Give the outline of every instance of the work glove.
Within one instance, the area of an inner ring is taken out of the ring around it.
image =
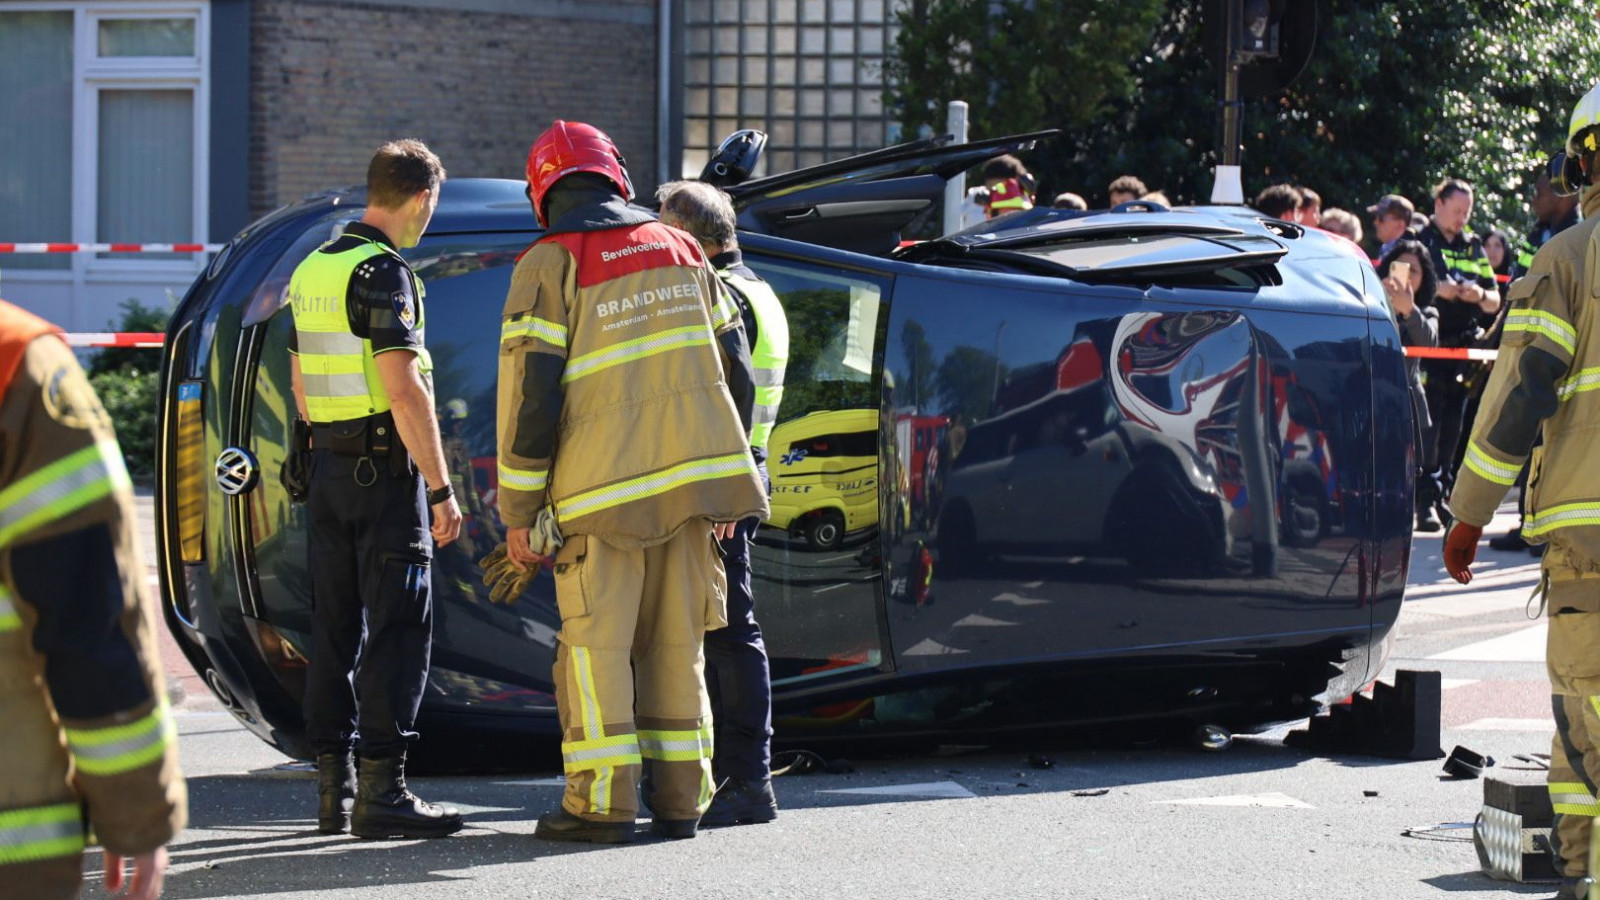
[[[539,512],[529,534],[529,543],[533,551],[546,558],[553,557],[564,543],[564,538],[560,531],[554,507],[544,505]]]
[[[1473,577],[1469,567],[1475,559],[1477,547],[1483,532],[1482,526],[1468,524],[1458,519],[1453,519],[1445,534],[1443,557],[1447,571],[1460,584],[1469,584]]]
[[[293,503],[304,503],[309,497],[311,451],[311,425],[297,417],[293,423],[287,454],[280,470],[280,482],[285,489]]]
[[[479,562],[484,574],[482,580],[490,589],[490,603],[510,606],[518,600],[541,571],[539,566],[531,566],[519,570],[507,555],[507,545],[503,542]]]

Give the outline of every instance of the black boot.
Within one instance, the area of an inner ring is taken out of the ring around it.
[[[322,834],[340,834],[349,832],[351,812],[356,794],[356,774],[352,754],[347,751],[342,754],[324,753],[317,756],[319,806],[318,829]]]
[[[351,834],[364,838],[430,838],[447,836],[460,830],[465,822],[455,808],[426,803],[408,790],[404,776],[405,759],[403,755],[398,757],[374,758],[362,757],[360,761],[357,795],[351,817]]]
[[[770,779],[751,781],[730,777],[716,793],[709,808],[700,819],[700,825],[706,827],[764,823],[774,820],[779,812]]]

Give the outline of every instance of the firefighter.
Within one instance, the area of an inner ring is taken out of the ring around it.
[[[1557,730],[1547,782],[1556,818],[1552,841],[1564,879],[1558,898],[1583,896],[1580,882],[1596,874],[1589,861],[1593,817],[1600,813],[1600,652],[1600,468],[1600,454],[1591,438],[1600,417],[1600,321],[1590,295],[1600,273],[1590,269],[1600,210],[1600,192],[1593,186],[1600,167],[1600,89],[1598,85],[1582,98],[1571,116],[1566,153],[1579,161],[1583,172],[1582,221],[1550,239],[1535,255],[1529,273],[1512,285],[1500,351],[1448,505],[1455,519],[1445,539],[1445,567],[1458,582],[1467,583],[1481,534],[1532,449],[1524,538],[1547,545],[1541,578],[1542,602],[1550,614],[1547,660]],[[1544,444],[1532,450],[1542,422]]]
[[[715,746],[712,768],[718,787],[710,807],[701,818],[702,827],[769,822],[778,814],[771,782],[771,689],[768,659],[755,612],[750,564],[751,544],[761,520],[753,517],[739,521],[734,535],[721,543],[728,583],[728,626],[707,633],[705,644],[707,679],[713,702]],[[673,182],[658,189],[661,222],[685,230],[698,241],[738,309],[752,356],[755,388],[753,404],[741,409],[755,463],[769,497],[771,485],[766,466],[767,448],[779,412],[789,345],[788,325],[781,302],[770,286],[744,264],[735,231],[737,217],[727,194],[703,182]]]
[[[461,829],[459,812],[422,801],[406,788],[405,760],[429,666],[431,631],[430,571],[433,541],[444,547],[456,538],[462,521],[447,470],[431,393],[431,360],[424,346],[424,289],[398,251],[416,245],[431,219],[445,173],[437,157],[421,141],[401,140],[381,146],[368,167],[368,205],[361,219],[310,255],[293,273],[287,295],[294,319],[292,377],[298,413],[312,424],[309,563],[313,581],[313,623],[304,707],[307,739],[318,756],[319,830],[367,838],[444,836]],[[359,776],[351,755],[360,744]]]
[[[546,234],[520,256],[503,311],[498,404],[498,505],[507,533],[506,547],[485,560],[486,580],[505,577],[522,585],[536,573],[557,529],[563,541],[554,555],[554,578],[561,625],[553,670],[567,782],[562,804],[537,822],[536,836],[549,840],[618,843],[633,839],[641,766],[649,764],[654,833],[669,838],[692,838],[712,796],[710,707],[703,676],[703,632],[725,625],[725,574],[713,536],[726,539],[739,521],[768,510],[734,398],[752,391],[750,364],[738,315],[693,239],[627,203],[634,193],[621,154],[608,136],[590,125],[557,121],[533,143],[527,162],[528,195]],[[529,541],[541,520],[539,544]]]
[[[131,485],[107,416],[56,327],[0,300],[0,525],[0,745],[0,897],[52,900],[77,896],[89,827],[104,850],[107,889],[128,888],[128,897],[159,897],[167,858],[165,846],[186,823],[186,793],[178,767],[176,732],[162,686],[155,615],[136,545]],[[133,863],[131,883],[124,878],[125,860]]]

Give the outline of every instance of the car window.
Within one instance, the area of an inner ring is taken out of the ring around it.
[[[448,235],[424,239],[418,246],[404,252],[424,286],[426,340],[434,366],[433,381],[442,437],[463,442],[466,454],[485,475],[492,471],[495,452],[495,413],[501,314],[517,255],[530,244],[536,235],[515,233],[494,235]],[[486,478],[479,478],[478,491],[488,494],[489,488]]]
[[[770,284],[785,310],[791,346],[769,468],[773,486],[772,513],[753,541],[751,556],[774,685],[878,669],[885,659],[880,622],[880,584],[873,562],[880,530],[879,481],[882,393],[881,367],[891,279],[833,266],[767,258],[746,250],[745,262]],[[816,467],[804,464],[817,457],[829,461]],[[892,515],[884,527],[897,527],[900,518]],[[791,429],[802,437],[783,443]]]
[[[813,412],[864,408],[877,409],[880,405],[874,385],[875,347],[882,345],[878,338],[882,308],[889,284],[888,279],[835,267],[803,264],[746,255],[746,262],[773,287],[785,310],[790,338],[790,352],[778,422],[788,421]]]

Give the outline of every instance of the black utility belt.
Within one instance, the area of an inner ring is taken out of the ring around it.
[[[404,456],[405,450],[397,435],[392,414],[385,412],[359,418],[330,423],[312,423],[312,439],[314,447],[328,450],[336,455],[385,459],[397,454]]]

